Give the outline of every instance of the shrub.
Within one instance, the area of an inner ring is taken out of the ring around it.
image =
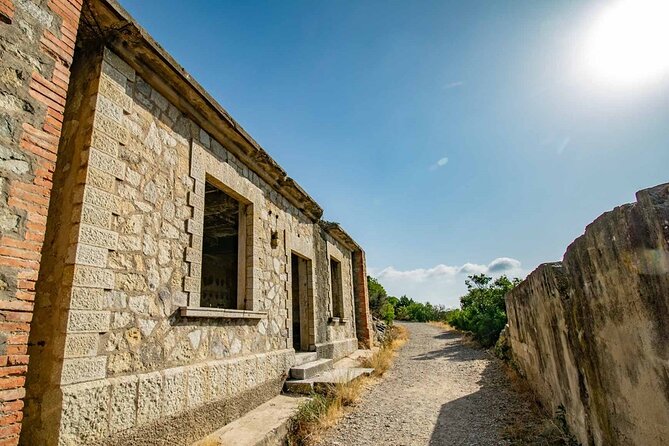
[[[520,282],[519,279],[509,280],[505,275],[493,281],[492,277],[481,274],[469,276],[466,282],[468,293],[461,298],[461,309],[446,312],[446,321],[455,328],[472,332],[474,339],[485,347],[493,346],[499,337],[500,333],[507,323],[507,319],[504,298],[507,292]]]

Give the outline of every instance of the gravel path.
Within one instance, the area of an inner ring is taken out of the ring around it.
[[[321,445],[342,446],[387,445],[508,445],[501,437],[501,430],[510,418],[521,412],[523,404],[511,389],[498,361],[482,350],[471,348],[462,343],[462,335],[425,324],[412,323],[404,325],[409,329],[410,339],[400,351],[391,369],[385,376],[338,425],[327,432]]]

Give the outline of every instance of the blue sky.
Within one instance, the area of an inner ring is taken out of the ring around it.
[[[669,79],[666,75],[650,84],[611,84],[594,77],[584,66],[584,48],[590,31],[606,2],[568,1],[213,1],[120,0],[122,4],[326,210],[324,218],[340,222],[366,249],[368,266],[390,292],[455,307],[467,272],[525,274],[542,262],[560,259],[567,245],[600,213],[632,200],[636,190],[669,181]]]

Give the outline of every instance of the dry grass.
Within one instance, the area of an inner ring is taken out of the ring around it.
[[[300,406],[296,414],[291,420],[287,442],[291,446],[307,446],[315,444],[327,429],[337,424],[346,412],[348,408],[356,403],[366,388],[375,383],[375,378],[362,377],[347,383],[338,384],[329,388],[322,394],[313,394],[310,400]],[[392,326],[383,345],[370,358],[364,359],[361,363],[362,367],[374,368],[373,377],[381,377],[391,366],[395,353],[408,340],[408,332],[404,327]]]
[[[519,393],[521,400],[525,403],[523,409],[517,412],[504,429],[504,437],[514,445],[541,446],[555,446],[572,445],[572,439],[569,433],[564,430],[557,418],[547,412],[539,402],[535,394],[526,379],[519,374],[517,370],[505,362],[503,368],[508,380],[515,392]]]
[[[368,368],[373,368],[374,370],[373,374],[378,377],[382,376],[391,366],[397,350],[403,346],[408,341],[408,332],[405,327],[394,325],[388,330],[390,330],[380,348],[370,358],[366,358],[361,361],[361,366]]]

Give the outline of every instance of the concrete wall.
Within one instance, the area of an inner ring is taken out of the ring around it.
[[[637,203],[619,207],[601,216],[586,228],[585,234],[570,245],[561,263],[542,265],[506,297],[513,357],[544,403],[553,411],[563,404],[570,428],[583,445],[667,445],[669,441],[669,184],[637,192]]]
[[[357,348],[354,308],[352,253],[253,172],[155,88],[161,80],[143,77],[111,50],[92,48],[78,59],[74,89],[68,102],[67,127],[60,148],[63,158],[56,171],[58,211],[49,215],[47,234],[49,257],[42,262],[36,316],[40,323],[31,338],[32,354],[40,365],[30,376],[26,431],[21,440],[25,444],[188,444],[278,393],[294,357],[291,328],[291,252],[313,261],[313,297],[310,326],[312,348],[325,357],[341,358]],[[261,314],[254,320],[235,316],[198,318],[181,316],[180,307],[199,308],[204,190],[205,178],[247,205],[248,267],[245,279],[245,309]],[[332,309],[328,260],[331,255],[341,261],[342,269],[345,321],[331,321]]]
[[[82,0],[0,0],[0,445],[16,445],[21,430],[25,375],[28,368],[27,346],[41,252],[54,171],[72,60],[82,4]]]

